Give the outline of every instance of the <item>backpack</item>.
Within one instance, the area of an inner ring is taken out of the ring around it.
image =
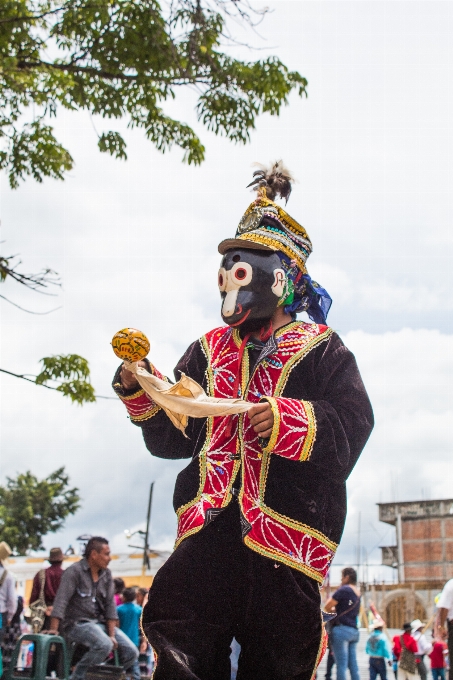
[[[40,591],[38,599],[29,605],[31,614],[31,620],[32,632],[36,634],[40,633],[43,627],[46,616],[47,607],[44,596],[45,578],[45,568],[39,571]]]
[[[411,674],[417,674],[417,666],[414,653],[408,650],[405,644],[402,636],[400,636],[400,640],[402,649],[399,662],[399,668],[404,671]]]

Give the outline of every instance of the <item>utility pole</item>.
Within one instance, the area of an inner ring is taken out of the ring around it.
[[[144,547],[142,569],[142,576],[146,575],[146,570],[150,568],[149,551],[149,546],[148,542],[149,540],[149,536],[151,513],[153,492],[154,482],[152,482],[150,486],[147,514],[146,529],[144,540]]]
[[[359,583],[359,572],[361,564],[361,511],[359,511],[358,518],[358,527],[357,548],[357,579]]]
[[[405,582],[404,552],[403,548],[402,531],[402,521],[401,514],[398,507],[398,510],[396,520],[397,550],[398,554],[398,578],[400,584]]]

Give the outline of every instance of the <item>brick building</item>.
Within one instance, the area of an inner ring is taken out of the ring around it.
[[[392,503],[379,503],[379,521],[394,525],[396,529],[396,545],[382,547],[383,565],[394,566],[398,569],[398,579],[400,583],[408,582],[445,581],[453,577],[453,499],[410,502]]]
[[[397,569],[398,575],[398,583],[373,587],[373,596],[379,609],[391,628],[400,628],[403,622],[415,618],[427,621],[434,615],[434,598],[440,591],[447,580],[453,577],[453,499],[378,504],[380,521],[390,524],[395,526],[396,545],[382,547],[382,564]]]

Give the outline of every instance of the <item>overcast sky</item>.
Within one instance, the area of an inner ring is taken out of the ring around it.
[[[29,316],[0,300],[1,327],[0,368],[36,375],[41,357],[59,353],[77,352],[89,360],[97,394],[110,395],[110,382],[117,363],[109,345],[113,332],[127,325],[142,329],[151,340],[150,359],[167,375],[190,342],[221,322],[217,278],[219,241],[234,234],[237,223],[252,197],[245,187],[251,179],[252,163],[282,158],[298,179],[287,210],[306,227],[315,247],[307,266],[312,276],[328,289],[334,300],[329,322],[355,354],[376,413],[376,428],[348,483],[349,515],[335,564],[356,563],[360,512],[361,543],[370,563],[380,564],[379,546],[394,543],[393,529],[378,522],[376,502],[452,497],[452,378],[453,372],[451,270],[453,237],[451,208],[453,7],[449,1],[310,2],[278,0],[253,41],[262,51],[244,55],[255,60],[271,52],[309,79],[308,100],[293,96],[279,118],[261,116],[249,146],[236,146],[209,133],[195,121],[193,93],[184,92],[166,111],[195,126],[207,148],[206,162],[199,168],[185,166],[177,149],[163,156],[139,132],[83,114],[60,114],[55,130],[74,156],[75,167],[64,182],[29,180],[13,192],[1,175],[1,234],[3,254],[20,253],[26,272],[49,266],[61,274],[65,286],[57,299],[45,298],[3,283],[0,292],[22,305],[42,312],[61,303],[62,309],[48,316]],[[106,534],[116,549],[126,549],[123,530],[143,528],[149,482],[156,481],[151,542],[154,549],[171,547],[176,526],[171,503],[174,478],[185,462],[167,462],[150,456],[120,402],[102,400],[80,409],[59,394],[1,375],[1,479],[28,469],[42,477],[64,464],[83,498],[83,507],[58,535],[45,538],[46,547],[59,544],[65,549],[81,532]],[[95,128],[124,130],[129,158],[125,163],[98,153]],[[369,574],[391,580],[391,569],[376,566]]]

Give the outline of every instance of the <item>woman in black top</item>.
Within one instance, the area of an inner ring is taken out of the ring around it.
[[[348,667],[352,680],[360,680],[356,654],[359,635],[357,624],[357,618],[359,614],[361,596],[357,584],[357,573],[353,568],[348,567],[342,570],[341,586],[325,604],[325,611],[330,612],[336,611],[337,617],[332,621],[331,642],[337,667],[337,680],[346,680],[346,671]]]

